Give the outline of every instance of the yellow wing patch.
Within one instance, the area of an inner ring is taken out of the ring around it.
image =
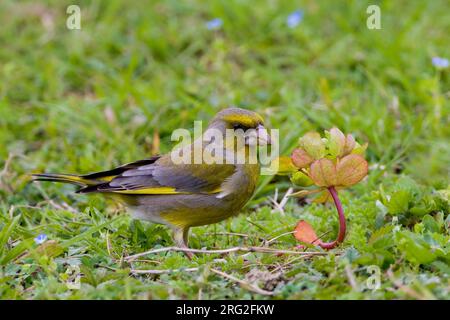
[[[112,176],[107,176],[98,178],[98,180],[102,181],[109,182],[114,178],[118,176],[116,175],[110,175]]]
[[[111,192],[122,194],[147,195],[159,195],[180,194],[192,194],[189,192],[184,192],[176,191],[176,189],[171,187],[159,187],[157,188],[146,188],[131,190],[118,190],[116,191],[112,190]],[[218,188],[207,193],[209,194],[220,193],[222,189]]]
[[[159,188],[148,188],[129,190],[120,190],[116,191],[112,190],[112,192],[116,193],[125,194],[137,194],[135,195],[142,194],[151,194],[156,195],[161,194],[159,195],[170,194],[183,194],[183,192],[179,192],[174,189],[176,188],[166,187],[161,187]]]

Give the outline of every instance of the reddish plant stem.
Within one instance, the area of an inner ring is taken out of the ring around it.
[[[336,240],[332,242],[322,242],[318,243],[320,247],[324,248],[325,249],[331,249],[335,247],[339,244],[342,243],[345,237],[346,231],[346,222],[344,213],[337,191],[332,185],[331,187],[328,187],[328,191],[329,191],[333,199],[338,213],[339,219],[339,229],[338,236]]]

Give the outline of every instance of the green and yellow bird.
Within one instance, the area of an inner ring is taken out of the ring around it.
[[[177,246],[187,249],[188,234],[191,227],[216,223],[237,214],[251,197],[255,189],[260,172],[259,164],[249,160],[248,149],[255,144],[245,137],[242,149],[246,156],[244,162],[204,163],[174,163],[172,153],[126,164],[111,170],[82,175],[41,173],[33,175],[34,180],[51,181],[70,183],[82,186],[76,193],[102,193],[110,195],[125,203],[130,210],[134,218],[167,225],[172,228],[174,240]],[[270,137],[265,129],[262,117],[256,113],[248,110],[237,108],[228,108],[219,112],[210,123],[207,130],[212,129],[220,133],[226,142],[226,132],[235,132],[239,129],[246,132],[251,128],[256,134],[256,140],[259,145],[270,144]],[[228,155],[233,155],[239,151],[234,144],[230,145],[225,144],[223,151]],[[204,149],[206,145],[203,141],[199,146]],[[190,146],[194,146],[195,140]]]

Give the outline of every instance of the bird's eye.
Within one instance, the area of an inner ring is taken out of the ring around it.
[[[237,130],[240,129],[244,131],[245,131],[249,128],[241,124],[237,123],[236,123],[234,124],[233,125],[233,130]]]

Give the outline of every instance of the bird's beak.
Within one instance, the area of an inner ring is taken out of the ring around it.
[[[271,138],[266,128],[262,125],[258,125],[256,129],[258,141],[258,145],[262,146],[263,145],[271,145]]]

